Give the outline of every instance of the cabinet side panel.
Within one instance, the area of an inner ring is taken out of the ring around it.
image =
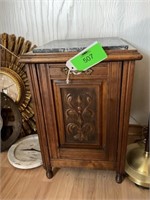
[[[43,164],[46,169],[51,166],[50,163],[50,158],[48,148],[45,147],[48,146],[46,133],[45,126],[44,118],[43,113],[43,108],[42,104],[40,91],[39,88],[39,81],[37,73],[37,65],[35,64],[29,64],[26,68],[29,81],[30,85],[31,94],[32,96],[33,106],[35,114],[36,124],[38,132],[39,140],[41,151],[43,162]]]
[[[107,146],[109,146],[109,159],[112,160],[117,157],[118,136],[119,128],[119,117],[120,103],[120,99],[121,81],[121,76],[122,62],[110,62],[109,65],[109,97],[108,95],[109,101],[108,112],[108,116],[107,121],[108,119],[107,133],[109,136],[109,140],[107,140]]]
[[[47,142],[48,146],[46,147],[50,154],[49,156],[53,158],[57,158],[58,156],[57,145],[58,147],[57,140],[57,129],[55,113],[55,106],[53,94],[53,90],[50,77],[48,71],[48,65],[46,64],[40,64],[38,70],[38,79],[40,83],[39,89],[41,94],[41,100],[43,108],[43,114],[45,125],[45,133],[47,138]]]
[[[131,104],[132,90],[134,73],[135,61],[125,61],[123,65],[122,73],[122,77],[121,96],[120,112],[119,127],[118,149],[117,164],[117,173],[119,174],[123,174],[125,169],[126,150],[127,146],[128,131],[129,123],[130,108]]]

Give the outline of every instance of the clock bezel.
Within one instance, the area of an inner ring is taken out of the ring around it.
[[[22,117],[22,122],[21,137],[29,135],[33,133],[37,134],[37,132],[35,118],[33,107],[34,107],[34,102],[31,95],[30,89],[29,82],[25,68],[25,64],[24,63],[20,63],[19,60],[21,55],[30,51],[33,51],[31,50],[37,46],[32,44],[29,40],[25,40],[25,38],[20,36],[18,37],[13,34],[3,33],[1,34],[0,35],[0,39],[2,47],[1,49],[0,47],[0,70],[2,67],[7,69],[12,72],[11,74],[16,77],[15,78],[19,76],[20,77],[16,80],[19,80],[19,85],[21,88],[21,97],[19,101],[14,103],[18,104],[17,105]],[[12,70],[13,71],[15,72],[13,74]]]
[[[22,100],[23,95],[22,95],[25,91],[25,87],[23,82],[19,75],[14,71],[12,69],[4,67],[1,67],[0,70],[0,74],[2,74],[9,77],[9,78],[13,80],[13,81],[16,85],[18,93],[17,99],[15,100],[13,99],[15,103],[19,104]],[[8,93],[7,95],[11,98],[11,97]]]

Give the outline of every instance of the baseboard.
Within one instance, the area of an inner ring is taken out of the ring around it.
[[[130,144],[143,139],[144,135],[143,137],[143,126],[139,125],[131,124],[129,124],[128,139],[128,144]]]

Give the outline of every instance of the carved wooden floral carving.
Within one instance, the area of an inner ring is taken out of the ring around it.
[[[95,128],[96,124],[95,125],[96,117],[96,103],[95,92],[94,88],[89,89],[85,88],[79,88],[75,89],[75,87],[71,92],[71,89],[66,89],[65,94],[63,98],[64,109],[64,116],[66,132],[66,140],[67,142],[84,143],[95,142],[96,138],[95,132]]]

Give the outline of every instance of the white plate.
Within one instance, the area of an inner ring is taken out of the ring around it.
[[[42,161],[40,149],[38,137],[38,135],[36,134],[32,135],[30,135],[25,137],[21,139],[10,147],[8,151],[8,159],[10,163],[11,164],[15,167],[17,168],[24,169],[30,169],[41,166],[42,165]]]

